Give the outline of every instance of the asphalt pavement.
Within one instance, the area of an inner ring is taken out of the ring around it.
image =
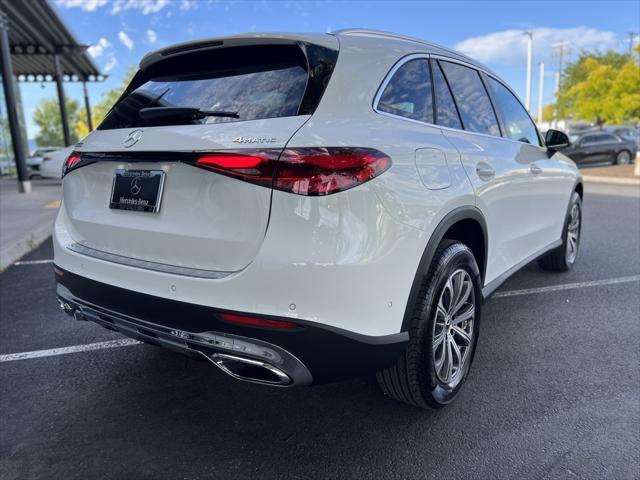
[[[498,293],[485,304],[478,348],[471,375],[458,401],[441,411],[421,411],[382,396],[373,377],[299,389],[278,389],[238,382],[223,375],[214,367],[150,345],[131,345],[8,361],[9,354],[85,345],[122,338],[92,323],[78,322],[59,312],[56,302],[50,241],[0,275],[0,479],[67,479],[344,478],[615,479],[640,478],[640,188],[594,184],[586,186],[584,229],[578,265],[567,274],[548,274],[532,263],[505,283]]]

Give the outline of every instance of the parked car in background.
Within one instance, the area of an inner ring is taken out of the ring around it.
[[[44,155],[55,151],[59,149],[59,147],[42,147],[34,151],[32,155],[27,158],[26,162],[27,166],[30,171],[30,177],[38,173],[43,159]]]
[[[571,144],[567,148],[563,150],[563,153],[572,159],[578,166],[598,164],[609,164],[626,165],[630,163],[635,156],[638,149],[636,141],[632,140],[627,140],[617,135],[604,131],[592,131],[579,135],[570,135]]]
[[[640,131],[637,127],[631,126],[609,126],[604,129],[606,132],[611,133],[620,137],[625,140],[632,141],[636,143],[637,148],[640,148]]]
[[[61,179],[64,162],[73,150],[73,146],[63,148],[47,154],[43,157],[39,172],[41,178],[54,179]]]
[[[6,176],[10,174],[13,166],[13,161],[6,157],[2,158],[0,158],[0,176]]]

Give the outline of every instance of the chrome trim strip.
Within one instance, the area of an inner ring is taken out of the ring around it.
[[[100,260],[136,268],[177,275],[209,279],[221,279],[238,272],[216,271],[170,265],[123,256],[98,250],[76,242],[68,245],[66,248],[70,251]]]
[[[422,124],[437,126],[429,123],[400,116],[378,110],[378,104],[388,84],[398,70],[408,62],[418,59],[422,59],[429,60],[430,56],[429,54],[411,54],[403,57],[399,60],[396,63],[386,75],[374,98],[373,105],[373,109],[378,113],[387,115],[406,120],[410,120],[417,123]]]
[[[529,256],[506,271],[484,286],[482,290],[482,294],[485,300],[512,275],[529,263],[545,254],[546,253],[562,245],[562,239],[558,239],[549,245]]]

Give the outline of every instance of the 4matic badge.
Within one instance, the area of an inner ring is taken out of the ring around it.
[[[246,144],[253,144],[272,143],[276,143],[277,139],[274,137],[246,137],[240,136],[233,139],[233,143]]]

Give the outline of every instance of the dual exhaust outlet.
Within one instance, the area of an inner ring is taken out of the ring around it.
[[[284,364],[293,367],[293,373],[302,379],[302,382],[294,382],[293,378],[283,370],[270,363],[256,359],[218,352],[211,353],[196,349],[200,354],[225,373],[233,378],[249,382],[281,387],[292,386],[296,383],[310,383],[310,376],[306,370],[301,370],[299,365],[294,364],[291,360],[296,357],[285,360]],[[105,315],[94,315],[91,309],[74,304],[61,297],[57,297],[59,305],[64,312],[78,320],[92,320],[104,326],[101,320]],[[133,338],[138,338],[130,333],[131,328],[118,328],[118,323],[107,326]],[[159,335],[152,339],[162,346],[168,342]],[[184,350],[193,353],[194,349],[185,345]],[[243,343],[238,338],[235,343]],[[257,347],[256,352],[261,351]],[[144,341],[145,337],[139,339]],[[175,343],[171,342],[174,347]]]
[[[290,377],[284,372],[278,368],[268,363],[257,360],[227,354],[215,353],[209,358],[213,363],[224,372],[234,378],[255,383],[265,384],[275,386],[288,386],[293,383]]]

